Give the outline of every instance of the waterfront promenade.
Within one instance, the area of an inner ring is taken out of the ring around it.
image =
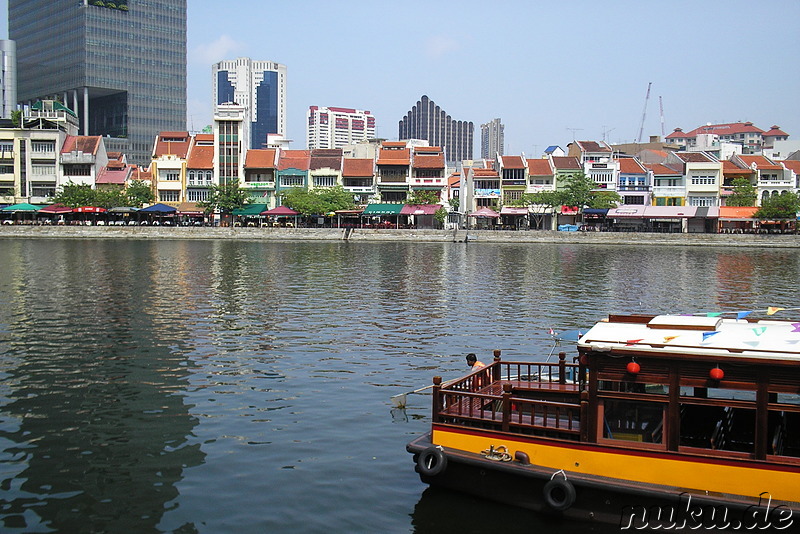
[[[616,245],[642,246],[647,245],[800,248],[800,235],[786,234],[693,234],[585,232],[522,231],[458,230],[368,229],[314,228],[188,227],[92,226],[36,226],[15,225],[0,227],[0,238],[98,239],[229,239],[275,241],[341,241],[345,240],[363,242],[376,241],[458,242],[478,245],[482,243],[538,243]]]

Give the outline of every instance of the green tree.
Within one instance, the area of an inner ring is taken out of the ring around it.
[[[23,113],[21,110],[12,110],[11,115],[12,125],[16,128],[17,128],[21,127],[22,123]]]
[[[210,186],[207,200],[196,204],[203,209],[207,215],[218,209],[221,214],[230,214],[235,210],[243,207],[250,203],[250,196],[248,192],[240,188],[238,182],[229,182]]]
[[[581,171],[567,179],[565,186],[562,192],[563,196],[563,205],[575,207],[581,209],[589,205],[591,200],[594,195],[594,190],[597,186],[593,179]]]
[[[443,226],[448,216],[448,212],[447,211],[444,207],[440,207],[434,214],[434,219],[438,222],[440,226]]]
[[[149,184],[142,180],[132,180],[128,185],[125,191],[127,198],[126,204],[130,206],[139,208],[146,204],[152,203],[155,199],[154,194]]]
[[[565,196],[562,191],[541,191],[534,193],[524,194],[520,200],[514,203],[514,205],[527,206],[536,229],[541,229],[544,218],[548,213],[554,213],[559,206],[564,205]]]
[[[800,208],[800,198],[795,192],[785,192],[785,193],[767,198],[762,200],[762,205],[754,215],[755,218],[763,220],[774,219],[795,219]]]
[[[726,200],[726,206],[745,207],[755,206],[758,195],[757,196],[757,191],[748,178],[741,177],[733,179],[732,183],[732,193]]]
[[[94,200],[92,205],[108,209],[119,206],[124,206],[127,202],[127,198],[124,192],[118,189],[105,189],[103,190],[94,190]]]
[[[452,211],[458,211],[458,210],[460,206],[460,198],[458,197],[454,197],[449,200],[450,207],[451,206]]]
[[[614,191],[602,191],[600,192],[593,192],[588,203],[588,207],[598,209],[607,209],[614,208],[622,202],[622,199],[618,193]]]
[[[354,207],[354,202],[353,195],[340,186],[337,186],[329,188],[319,189],[309,191],[301,188],[294,188],[282,193],[282,204],[301,213],[303,215],[320,215],[339,210],[350,209]]]
[[[77,184],[70,182],[61,187],[59,191],[51,198],[52,202],[74,208],[84,206],[94,206],[96,199],[96,193],[89,185],[83,184]]]
[[[440,203],[440,199],[439,194],[433,191],[421,190],[414,190],[412,194],[407,201],[408,204],[419,205],[432,205]]]

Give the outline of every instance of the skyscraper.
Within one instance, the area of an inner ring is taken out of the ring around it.
[[[16,46],[14,41],[6,40],[0,40],[0,118],[10,118],[12,111],[16,109],[16,93],[17,89],[16,68]]]
[[[246,119],[250,124],[249,138],[245,139],[246,148],[261,149],[266,145],[267,133],[286,135],[286,82],[287,66],[269,61],[255,61],[249,58],[237,58],[216,63],[212,67],[213,100],[216,107],[221,104],[234,103],[244,107]]]
[[[29,104],[43,98],[57,98],[79,115],[82,135],[103,135],[108,150],[126,152],[130,162],[142,165],[149,163],[154,140],[160,131],[180,131],[186,128],[186,38],[187,11],[186,0],[117,0],[110,2],[95,0],[9,0],[9,37],[17,43],[18,101]]]
[[[481,159],[494,159],[497,155],[504,156],[504,126],[497,117],[488,123],[481,125]]]
[[[365,111],[347,108],[310,106],[307,115],[307,149],[326,149],[341,148],[346,145],[368,140],[375,137],[376,129],[375,117],[369,111]]]
[[[474,126],[472,122],[454,120],[424,94],[417,103],[399,123],[399,140],[416,139],[428,140],[430,145],[443,147],[447,163],[458,163],[466,159],[472,159],[473,147]]]

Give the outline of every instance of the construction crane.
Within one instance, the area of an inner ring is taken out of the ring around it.
[[[659,98],[660,118],[661,122],[662,140],[666,139],[664,118],[663,105],[662,98],[660,95]]]
[[[648,84],[645,101],[641,121],[640,127],[637,139],[637,143],[641,143],[642,139],[644,125],[645,121],[647,105],[649,99],[652,82],[649,82]]]

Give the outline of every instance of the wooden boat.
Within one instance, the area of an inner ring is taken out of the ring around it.
[[[691,316],[610,316],[590,329],[577,343],[578,356],[569,361],[563,351],[557,363],[504,362],[497,350],[492,364],[446,385],[434,376],[431,431],[407,444],[423,482],[574,519],[617,524],[622,528],[795,529],[800,520],[800,322]]]

